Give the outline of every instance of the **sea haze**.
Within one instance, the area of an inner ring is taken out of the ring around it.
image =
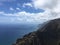
[[[26,34],[30,32],[35,31],[35,30],[37,26],[36,24],[0,24],[0,45],[13,45],[11,44],[15,43],[16,40]]]

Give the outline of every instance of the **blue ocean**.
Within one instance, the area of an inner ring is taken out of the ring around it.
[[[6,24],[8,25],[4,24],[2,25],[1,23],[0,28],[0,45],[11,45],[16,42],[17,39],[23,37],[23,35],[28,34],[28,33],[36,30],[37,25],[33,24]]]

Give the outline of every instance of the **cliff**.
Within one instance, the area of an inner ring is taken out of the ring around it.
[[[39,28],[37,31],[33,32],[30,33],[24,36],[23,38],[17,39],[16,44],[12,44],[15,45],[60,45],[60,19],[55,19],[48,22],[48,23],[43,26],[41,27],[43,28]]]

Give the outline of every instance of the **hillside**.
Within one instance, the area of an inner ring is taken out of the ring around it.
[[[39,28],[37,31],[33,32],[30,33],[24,36],[23,38],[17,39],[15,44],[12,45],[60,45],[60,19],[55,19],[48,22],[48,23],[43,26],[41,27],[43,28]]]

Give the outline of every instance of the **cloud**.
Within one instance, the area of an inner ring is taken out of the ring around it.
[[[13,13],[13,14],[8,14],[4,12],[0,12],[0,15],[6,16],[5,17],[10,17],[6,19],[6,20],[10,20],[9,22],[12,22],[13,23],[13,22],[17,22],[17,23],[37,23],[37,24],[42,23],[44,22],[52,19],[55,19],[55,18],[60,18],[60,15],[57,15],[57,16],[52,16],[50,12],[48,12],[48,10],[42,13],[29,13],[25,11],[21,11],[21,12]],[[47,12],[48,12],[48,13]],[[5,20],[5,19],[4,20]]]
[[[22,10],[20,8],[16,8],[16,10]]]
[[[35,8],[36,9],[44,9],[46,11],[42,13],[29,13],[25,11],[18,12],[13,14],[7,14],[3,12],[0,12],[0,14],[4,15],[5,16],[12,17],[16,17],[11,19],[14,19],[11,21],[15,22],[13,21],[25,22],[29,22],[33,23],[31,22],[37,23],[41,23],[45,21],[52,20],[53,19],[60,18],[60,0],[32,0],[32,2],[30,3],[22,4],[25,6],[30,6]],[[18,10],[20,9],[18,8],[17,8]],[[13,10],[12,8],[11,10]]]
[[[4,14],[3,10],[2,12],[1,10],[0,14]]]
[[[46,16],[49,20],[50,19],[60,18],[60,0],[32,0],[32,2],[28,4],[32,4],[32,8],[33,7],[36,9],[42,9],[46,11],[43,13],[41,14],[44,15],[45,18],[45,15],[48,15]],[[49,18],[47,17],[50,16]]]
[[[10,9],[12,12],[14,10],[11,6]]]
[[[52,8],[56,5],[57,1],[58,0],[32,0],[32,3],[35,8],[40,8],[38,9],[42,8],[44,9],[47,8]]]
[[[54,18],[49,15],[50,11],[47,15],[46,13],[48,12],[46,11],[43,13],[29,13],[24,11],[20,11],[22,12],[18,12],[13,14],[7,14],[3,12],[0,13],[1,14],[8,17],[12,17],[11,20],[11,22],[20,22],[18,23],[23,22],[29,23],[27,22],[32,23],[32,22],[35,23],[42,23],[48,20],[50,20],[50,18]]]
[[[27,6],[32,7],[32,4],[30,3],[25,3],[24,2],[23,7]]]
[[[42,7],[42,9],[50,11],[52,13],[60,13],[60,0],[32,0],[32,2],[33,6],[37,9],[41,9]],[[47,11],[47,13],[48,13],[48,12]]]
[[[52,16],[53,17],[58,17],[56,16],[60,15],[60,0],[33,0],[31,1],[33,2],[29,3],[28,4],[31,4],[31,7],[34,7],[36,9],[41,9],[45,10],[45,12],[41,14],[48,15],[47,14],[48,14]],[[27,5],[27,4],[26,2],[24,5],[24,6]],[[47,11],[47,12],[46,13],[46,11]],[[44,13],[45,13],[45,14],[44,14]]]

